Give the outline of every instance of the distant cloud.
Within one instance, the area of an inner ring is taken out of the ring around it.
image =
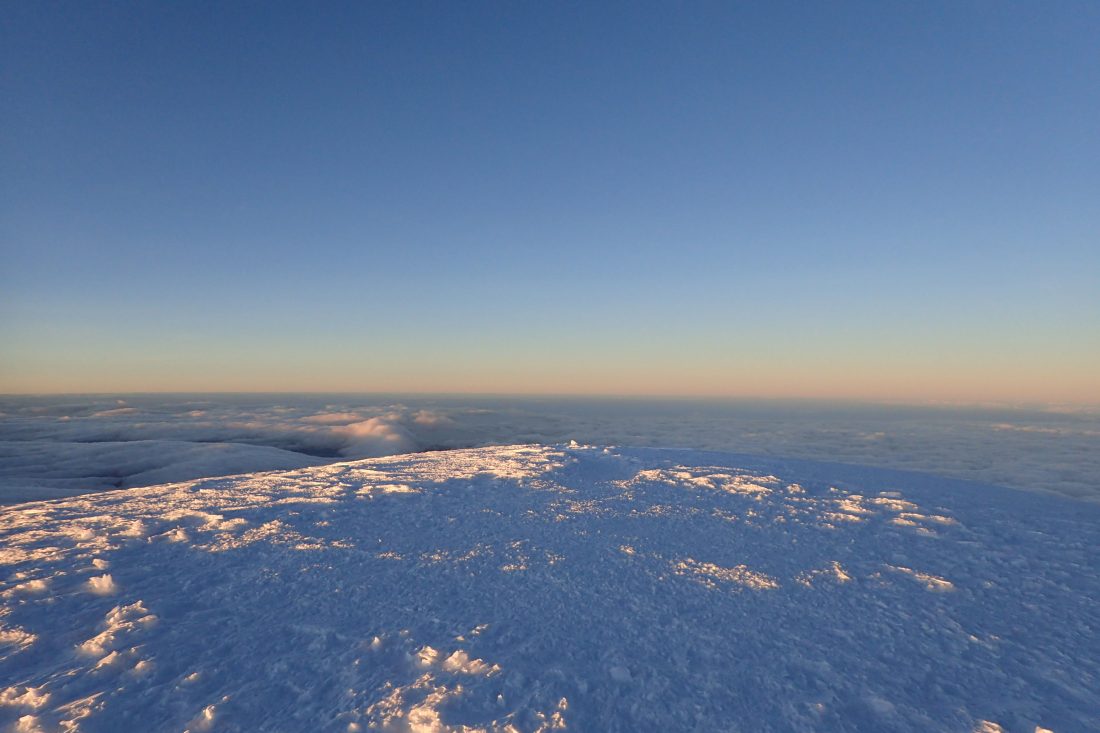
[[[417,442],[400,423],[400,416],[391,414],[344,426],[336,429],[336,433],[346,437],[347,443],[340,451],[342,455],[354,458],[373,457],[417,451]]]
[[[93,413],[90,417],[113,417],[133,414],[138,412],[137,408],[127,407],[121,407],[112,409],[104,410]]]
[[[445,415],[429,410],[422,409],[413,414],[413,422],[418,425],[429,427],[437,427],[445,425],[453,425],[455,421]]]
[[[302,418],[302,422],[321,424],[345,424],[360,420],[362,419],[363,415],[352,412],[331,412],[327,413],[321,413]]]
[[[591,444],[681,447],[835,461],[921,471],[1003,485],[1050,490],[1077,497],[1100,496],[1100,416],[1038,412],[957,413],[949,410],[892,408],[872,410],[735,405],[489,399],[407,400],[403,403],[331,398],[231,396],[216,398],[130,397],[122,408],[113,398],[0,398],[0,503],[183,480],[205,476],[272,470],[425,450],[530,442],[561,443],[574,439]]]

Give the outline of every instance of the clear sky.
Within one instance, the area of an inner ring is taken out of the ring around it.
[[[5,2],[0,16],[0,392],[250,390],[355,390],[676,394],[1100,402],[1100,2],[883,2],[861,3],[243,3]]]

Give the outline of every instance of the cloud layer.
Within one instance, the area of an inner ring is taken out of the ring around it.
[[[19,397],[0,398],[0,501],[9,502],[183,480],[204,476],[272,470],[419,451],[498,444],[579,442],[696,448],[825,460],[915,470],[1022,488],[1052,491],[1083,498],[1100,498],[1100,415],[996,409],[940,409],[755,402],[740,402],[469,398],[384,400],[362,396],[242,395],[228,396]]]

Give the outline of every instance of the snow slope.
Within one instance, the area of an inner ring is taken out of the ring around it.
[[[201,443],[167,440],[110,441],[91,444],[36,440],[32,441],[0,441],[0,504],[57,498],[110,489],[152,485],[160,483],[255,471],[259,465],[265,470],[279,470],[304,467],[328,462],[322,459],[272,447],[231,443]]]
[[[933,730],[1100,731],[1100,506],[921,475],[832,464],[761,459],[729,454],[572,446],[515,446],[418,454],[97,494],[7,508],[0,515],[0,726],[23,731],[323,731],[570,730],[589,731]]]

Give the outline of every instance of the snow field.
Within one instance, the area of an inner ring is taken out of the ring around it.
[[[884,469],[695,452],[574,446],[513,446],[418,454],[105,493],[7,508],[0,516],[0,730],[309,731],[794,730],[1088,731],[1100,729],[1100,506]]]

